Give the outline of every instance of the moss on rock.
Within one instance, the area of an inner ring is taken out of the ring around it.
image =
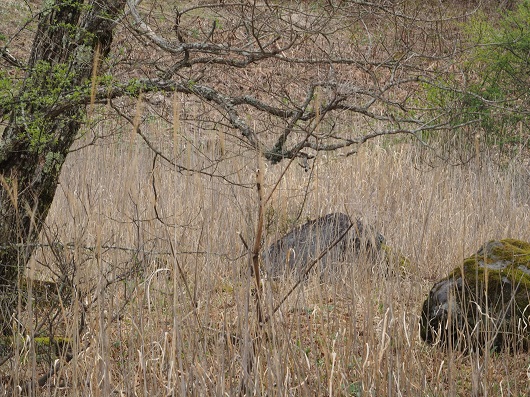
[[[490,350],[500,350],[506,348],[512,350],[527,349],[530,338],[530,243],[513,239],[488,241],[473,255],[465,259],[460,267],[456,268],[445,278],[434,285],[423,305],[421,316],[420,329],[422,339],[429,343],[451,344],[455,348],[486,348]]]

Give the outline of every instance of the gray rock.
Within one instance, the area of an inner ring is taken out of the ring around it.
[[[290,271],[298,275],[303,275],[306,267],[343,234],[348,231],[344,238],[327,253],[317,265],[321,272],[332,263],[342,261],[348,258],[348,254],[356,254],[363,253],[372,254],[380,251],[385,238],[372,227],[365,225],[361,220],[356,219],[352,227],[348,230],[352,223],[348,215],[341,213],[332,213],[306,223],[294,229],[271,245],[262,253],[262,262],[267,273],[273,277],[277,277]]]

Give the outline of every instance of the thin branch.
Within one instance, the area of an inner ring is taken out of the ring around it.
[[[130,117],[124,113],[111,102],[111,106],[119,115],[130,123],[134,127],[135,131],[142,139],[153,153],[161,158],[173,167],[177,171],[181,173],[183,172],[196,173],[207,176],[221,179],[227,182],[232,185],[236,185],[245,188],[251,188],[251,186],[235,182],[229,179],[225,176],[214,173],[207,172],[202,169],[189,168],[177,163],[170,158],[155,146],[143,132],[139,125]]]

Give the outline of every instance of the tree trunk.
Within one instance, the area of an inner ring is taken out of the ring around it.
[[[76,92],[86,95],[90,90],[92,71],[96,59],[109,53],[116,17],[123,12],[126,0],[64,2],[57,0],[47,4],[41,15],[31,52],[25,81],[10,113],[10,122],[0,139],[0,331],[7,332],[16,299],[17,277],[33,252],[37,238],[54,197],[62,165],[85,117],[85,107],[64,102],[66,96]]]

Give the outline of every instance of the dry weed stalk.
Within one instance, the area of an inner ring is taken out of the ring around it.
[[[263,186],[263,172],[260,167],[256,172],[256,186],[258,198],[258,217],[254,239],[254,242],[251,254],[253,271],[255,279],[256,297],[257,319],[260,326],[263,322],[262,293],[262,288],[260,264],[260,256],[264,217],[263,210],[264,208],[262,184]]]

